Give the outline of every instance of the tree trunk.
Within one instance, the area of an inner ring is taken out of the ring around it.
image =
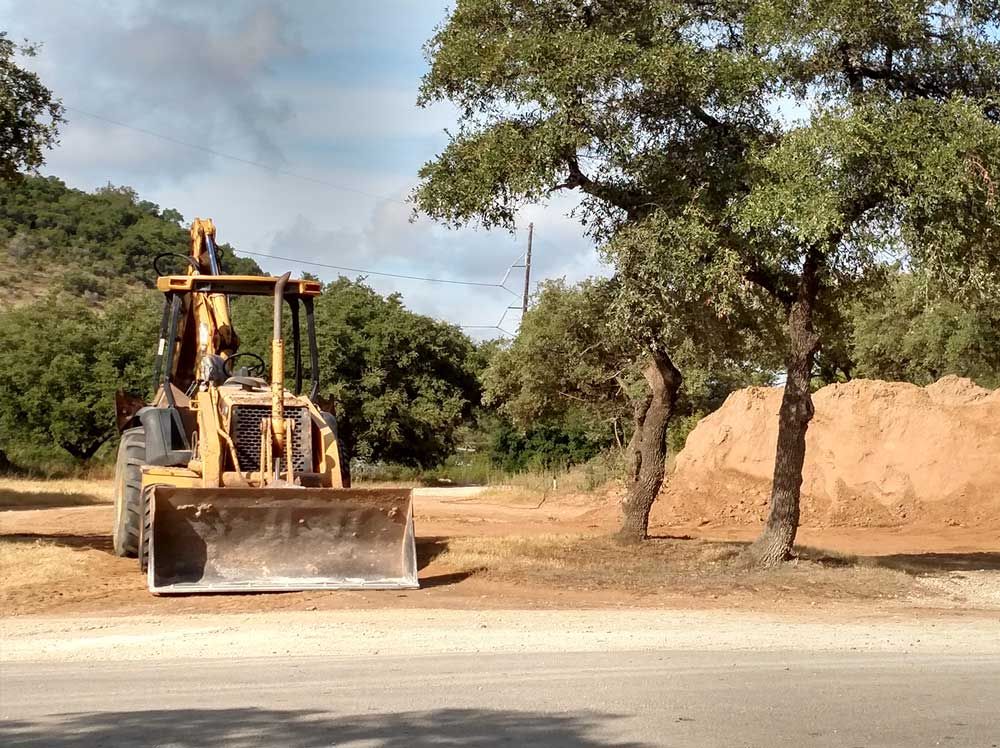
[[[754,566],[771,566],[790,559],[799,521],[802,476],[806,447],[806,433],[814,412],[810,388],[811,376],[815,355],[819,347],[819,339],[813,329],[813,314],[819,287],[819,258],[812,252],[807,255],[796,297],[788,312],[789,348],[784,391],[779,412],[779,425],[769,515],[763,532],[747,551],[746,560]]]
[[[643,541],[647,536],[649,514],[653,503],[662,485],[665,473],[667,428],[673,412],[682,379],[681,373],[665,353],[654,353],[643,373],[649,390],[645,398],[635,404],[635,430],[626,450],[628,473],[628,491],[622,503],[623,523],[617,537],[621,542],[632,543]]]

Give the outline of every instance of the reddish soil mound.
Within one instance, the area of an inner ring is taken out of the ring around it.
[[[917,523],[1000,526],[1000,392],[983,389],[966,379],[950,376],[924,388],[903,383],[863,380],[827,386],[814,394],[816,414],[808,430],[801,522],[807,526],[890,526]],[[719,410],[700,421],[677,458],[676,468],[653,509],[653,520],[658,524],[719,523],[729,524],[758,523],[765,519],[773,464],[781,388],[751,388],[733,393]]]

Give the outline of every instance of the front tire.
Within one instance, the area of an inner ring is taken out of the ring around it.
[[[339,434],[336,417],[332,414],[327,412],[321,412],[325,422],[330,427],[334,434],[336,440],[338,451],[338,466],[340,473],[343,488],[351,488],[351,482],[349,458],[346,454],[343,442]]]
[[[115,508],[113,534],[113,546],[115,555],[123,557],[135,557],[138,552],[142,515],[141,499],[142,477],[141,467],[145,462],[145,446],[144,431],[141,426],[124,431],[120,442],[116,464],[113,491]]]
[[[138,544],[138,557],[140,570],[144,573],[148,572],[149,554],[149,549],[151,533],[151,526],[152,518],[150,497],[156,486],[150,486],[140,494],[140,514],[142,521]]]

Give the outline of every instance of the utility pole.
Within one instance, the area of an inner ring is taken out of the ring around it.
[[[533,223],[529,223],[528,228],[528,235],[527,248],[525,258],[525,265],[523,294],[522,301],[522,314],[526,313],[528,309],[531,261],[532,250],[533,228]]]

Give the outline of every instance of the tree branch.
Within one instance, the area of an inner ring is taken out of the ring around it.
[[[579,164],[578,155],[574,152],[565,157],[565,164],[569,175],[565,181],[550,188],[549,193],[562,189],[578,189],[592,196],[605,201],[625,211],[631,219],[641,218],[643,207],[650,206],[650,199],[644,194],[634,190],[625,189],[594,180],[584,174]]]
[[[696,104],[688,104],[687,107],[694,117],[703,124],[712,129],[722,129],[726,127],[725,124]]]
[[[751,268],[744,273],[744,278],[748,281],[755,284],[776,299],[786,307],[791,305],[795,299],[795,278],[789,273],[783,273],[767,270],[758,266]]]

